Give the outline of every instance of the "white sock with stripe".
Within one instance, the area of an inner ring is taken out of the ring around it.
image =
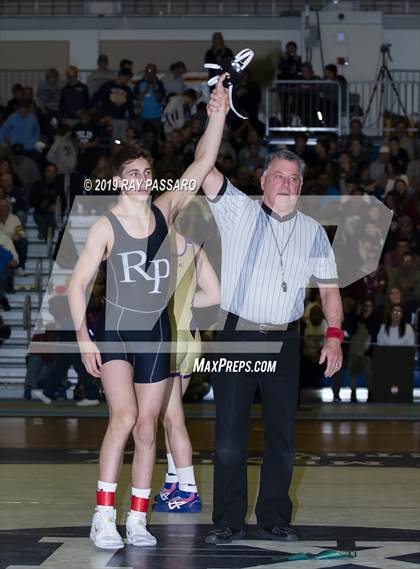
[[[196,493],[198,492],[195,480],[194,471],[193,465],[188,467],[182,468],[177,469],[177,473],[179,481],[179,490],[186,492],[192,492]]]
[[[177,470],[171,453],[166,453],[167,459],[167,469],[165,477],[165,483],[177,483],[178,479]]]

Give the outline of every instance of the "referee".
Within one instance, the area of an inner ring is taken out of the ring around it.
[[[245,519],[247,512],[247,446],[251,407],[258,384],[261,392],[266,444],[261,471],[256,511],[259,538],[281,541],[298,541],[297,531],[290,526],[292,507],[289,492],[294,460],[294,418],[298,393],[300,336],[299,319],[303,316],[305,288],[311,280],[319,286],[324,313],[329,325],[319,364],[327,362],[325,376],[331,376],[340,369],[342,362],[342,308],[335,259],[325,231],[318,222],[297,210],[296,205],[302,186],[304,162],[291,151],[282,150],[270,157],[261,179],[262,200],[253,200],[232,185],[216,168],[205,179],[203,188],[220,233],[222,246],[221,307],[226,319],[223,330],[218,331],[218,341],[258,344],[265,352],[251,353],[248,347],[243,354],[222,354],[228,360],[276,360],[276,371],[269,373],[246,371],[235,373],[220,372],[213,375],[213,383],[216,407],[216,427],[213,514],[214,528],[207,534],[206,543],[225,543],[245,537]],[[283,343],[278,353],[269,353],[269,347],[274,343]],[[215,95],[209,106],[216,104]]]

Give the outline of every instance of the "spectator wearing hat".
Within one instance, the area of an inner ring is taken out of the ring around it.
[[[386,176],[386,166],[389,160],[390,156],[390,150],[388,146],[382,145],[379,150],[378,158],[370,164],[370,178],[374,180],[376,184],[379,180],[379,179],[383,180],[383,177]]]
[[[109,60],[107,55],[102,54],[98,56],[97,64],[97,68],[89,76],[87,81],[87,85],[89,92],[90,98],[106,83],[113,80],[117,74],[115,72],[109,69]]]

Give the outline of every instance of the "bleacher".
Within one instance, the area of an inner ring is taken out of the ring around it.
[[[28,241],[28,255],[25,270],[27,277],[15,276],[14,281],[15,294],[8,294],[11,310],[1,312],[4,322],[11,327],[12,331],[10,338],[0,347],[0,397],[22,397],[26,371],[26,364],[25,360],[29,343],[37,320],[50,274],[50,263],[49,259],[57,234],[51,236],[51,240],[46,243],[38,239],[38,231],[30,210],[26,226],[26,233]],[[72,369],[69,373],[69,381],[76,380],[76,375]]]

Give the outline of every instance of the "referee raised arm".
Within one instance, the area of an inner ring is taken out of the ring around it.
[[[216,425],[213,518],[214,527],[206,538],[206,543],[225,543],[245,536],[245,518],[247,511],[247,446],[251,405],[258,384],[260,388],[266,432],[266,440],[256,512],[260,538],[284,541],[296,541],[299,535],[290,525],[292,505],[289,495],[294,459],[294,418],[297,401],[299,374],[299,319],[303,316],[305,288],[311,281],[319,285],[324,314],[329,325],[319,364],[327,363],[325,375],[330,376],[340,369],[342,362],[341,343],[344,335],[341,330],[342,310],[335,259],[325,231],[317,221],[297,210],[296,204],[302,187],[304,162],[292,152],[282,149],[269,159],[261,179],[262,200],[253,200],[232,185],[216,168],[204,180],[203,188],[220,233],[222,247],[221,306],[226,318],[224,329],[218,332],[218,341],[259,343],[258,353],[233,354],[223,355],[229,360],[245,360],[252,365],[245,371],[236,373],[220,372],[214,374],[213,381],[216,409]],[[275,371],[263,373],[257,371],[256,360],[275,360]],[[283,343],[278,353],[268,353],[273,342]],[[209,107],[209,111],[221,104],[213,94]]]

